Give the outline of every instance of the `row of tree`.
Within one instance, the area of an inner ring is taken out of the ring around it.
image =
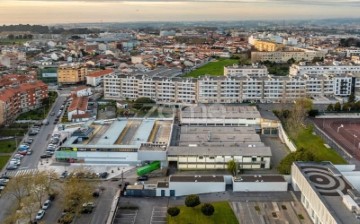
[[[347,102],[342,105],[338,102],[334,104],[329,104],[327,108],[327,111],[333,111],[338,112],[345,111],[343,112],[350,111],[360,111],[360,101],[356,101],[358,102]]]
[[[18,35],[9,34],[8,37],[8,39],[12,40],[17,39],[32,39],[33,37],[33,35],[32,34],[28,34]]]
[[[185,199],[185,206],[193,208],[201,204],[200,199],[198,195],[188,195]],[[209,203],[204,203],[201,207],[201,212],[206,216],[210,216],[214,214],[215,210],[213,205]],[[180,209],[177,207],[169,207],[167,211],[168,214],[172,217],[174,217],[180,214]]]
[[[63,195],[60,199],[63,208],[72,214],[75,215],[81,212],[82,206],[83,204],[92,200],[92,194],[94,191],[96,181],[89,181],[84,179],[80,179],[78,175],[72,175],[60,182],[59,176],[55,172],[51,171],[42,171],[34,173],[19,175],[11,178],[3,192],[4,197],[14,198],[17,203],[16,211],[17,210],[22,212],[14,212],[2,223],[6,223],[10,224],[15,223],[16,220],[24,220],[31,221],[36,213],[42,206],[46,198],[53,199],[59,194]],[[82,168],[75,171],[76,174],[89,172],[89,170],[85,170]]]

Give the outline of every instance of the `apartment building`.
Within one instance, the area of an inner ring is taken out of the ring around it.
[[[102,70],[96,71],[89,73],[86,77],[86,84],[95,87],[101,85],[102,85],[103,81],[103,77],[106,75],[108,75],[114,72],[112,69],[105,69],[107,70]]]
[[[26,112],[30,110],[35,109],[41,106],[44,99],[48,97],[48,88],[46,84],[41,81],[34,80],[30,80],[26,83],[22,83],[18,84],[15,83],[10,86],[4,87],[0,90],[0,125],[12,123],[20,113]]]
[[[336,62],[330,65],[319,64],[311,65],[306,65],[303,63],[298,65],[296,64],[291,65],[289,70],[289,74],[293,76],[300,75],[309,74],[313,75],[332,74],[339,74],[356,73],[360,73],[360,65],[345,64],[341,64],[341,63]]]
[[[360,88],[360,75],[355,74],[331,75],[305,75],[281,77],[277,76],[249,77],[250,76],[236,77],[217,77],[205,76],[197,79],[191,78],[169,78],[151,77],[144,75],[124,75],[115,74],[104,77],[104,95],[106,99],[135,99],[139,97],[148,97],[154,100],[159,104],[178,104],[185,105],[201,103],[230,103],[253,102],[291,102],[296,99],[304,97],[319,97],[323,96],[328,97],[336,96],[345,97],[349,95]]]
[[[253,65],[251,66],[244,66],[235,65],[231,66],[228,66],[224,67],[224,75],[228,77],[233,76],[255,76],[257,77],[266,76],[269,74],[266,66]]]
[[[86,81],[87,72],[87,68],[79,64],[65,64],[60,66],[59,66],[57,71],[58,75],[58,83],[59,85],[68,84],[76,84],[81,83]]]
[[[268,41],[256,40],[253,45],[258,51],[262,51],[271,52],[282,50],[281,49],[285,47],[284,46],[283,44],[279,44],[274,42]]]
[[[325,52],[323,51],[319,51],[304,49],[292,49],[294,50],[284,51],[267,52],[265,51],[255,51],[251,52],[251,61],[254,63],[263,61],[267,61],[279,63],[286,63],[288,60],[293,59],[296,61],[310,61],[314,59],[315,58],[324,58],[325,56]]]

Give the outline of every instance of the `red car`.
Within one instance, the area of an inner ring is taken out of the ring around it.
[[[18,151],[18,154],[25,155],[23,156],[27,155],[27,150],[21,150],[23,151]]]

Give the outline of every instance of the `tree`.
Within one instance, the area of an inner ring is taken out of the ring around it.
[[[334,109],[334,105],[332,104],[330,104],[328,105],[326,110],[329,111],[333,111]]]
[[[83,178],[82,178],[85,174],[89,172],[87,169],[80,168],[71,173],[64,183],[63,190],[63,205],[65,209],[70,210],[76,213],[80,213],[82,206],[82,204],[86,203],[92,200],[92,194],[95,187],[96,186],[94,186],[96,182],[92,181],[88,181]]]
[[[230,173],[234,176],[236,176],[237,167],[236,166],[236,162],[233,160],[231,160],[227,162],[227,168]]]
[[[340,102],[336,102],[338,103],[335,103],[334,108],[334,110],[338,112],[341,111],[341,106]]]
[[[195,207],[200,204],[200,200],[198,195],[188,195],[185,200],[185,205],[188,207]]]
[[[303,126],[304,125],[304,121],[309,112],[312,108],[312,102],[310,99],[306,98],[300,98],[295,101],[295,102],[294,106],[290,112],[289,118],[286,121],[286,126],[289,133],[292,137],[296,137],[298,135],[299,127]]]
[[[25,175],[19,175],[10,179],[10,180],[7,185],[7,186],[4,190],[4,195],[7,195],[16,199],[17,203],[17,206],[20,207],[22,203],[22,201],[29,193],[28,191],[30,182],[28,181],[28,177]]]
[[[352,103],[355,102],[355,95],[356,94],[352,93],[351,94],[348,98],[348,103]]]
[[[179,215],[180,211],[181,210],[177,207],[172,207],[168,208],[167,212],[170,216],[174,217],[178,215]]]
[[[140,110],[140,109],[143,110],[147,110],[152,108],[155,103],[156,102],[151,99],[146,97],[140,97],[142,98],[137,98],[134,103],[134,108]]]
[[[206,204],[203,204],[201,208],[201,212],[206,216],[209,216],[213,215],[213,214],[215,210],[213,205],[208,203],[204,203]]]
[[[294,161],[315,161],[317,160],[314,154],[310,151],[303,148],[299,148],[298,150],[289,154],[284,158],[281,160],[277,168],[278,172],[282,174],[290,174],[291,170],[291,165],[292,165]]]

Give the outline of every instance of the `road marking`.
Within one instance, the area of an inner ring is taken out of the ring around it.
[[[38,169],[24,169],[20,170],[12,171],[7,171],[6,174],[7,176],[16,177],[16,176],[30,174],[38,172]]]
[[[167,207],[153,207],[150,223],[151,224],[158,224],[167,223],[166,219],[167,215]],[[155,220],[156,219],[158,220]],[[161,220],[162,219],[164,220]]]

